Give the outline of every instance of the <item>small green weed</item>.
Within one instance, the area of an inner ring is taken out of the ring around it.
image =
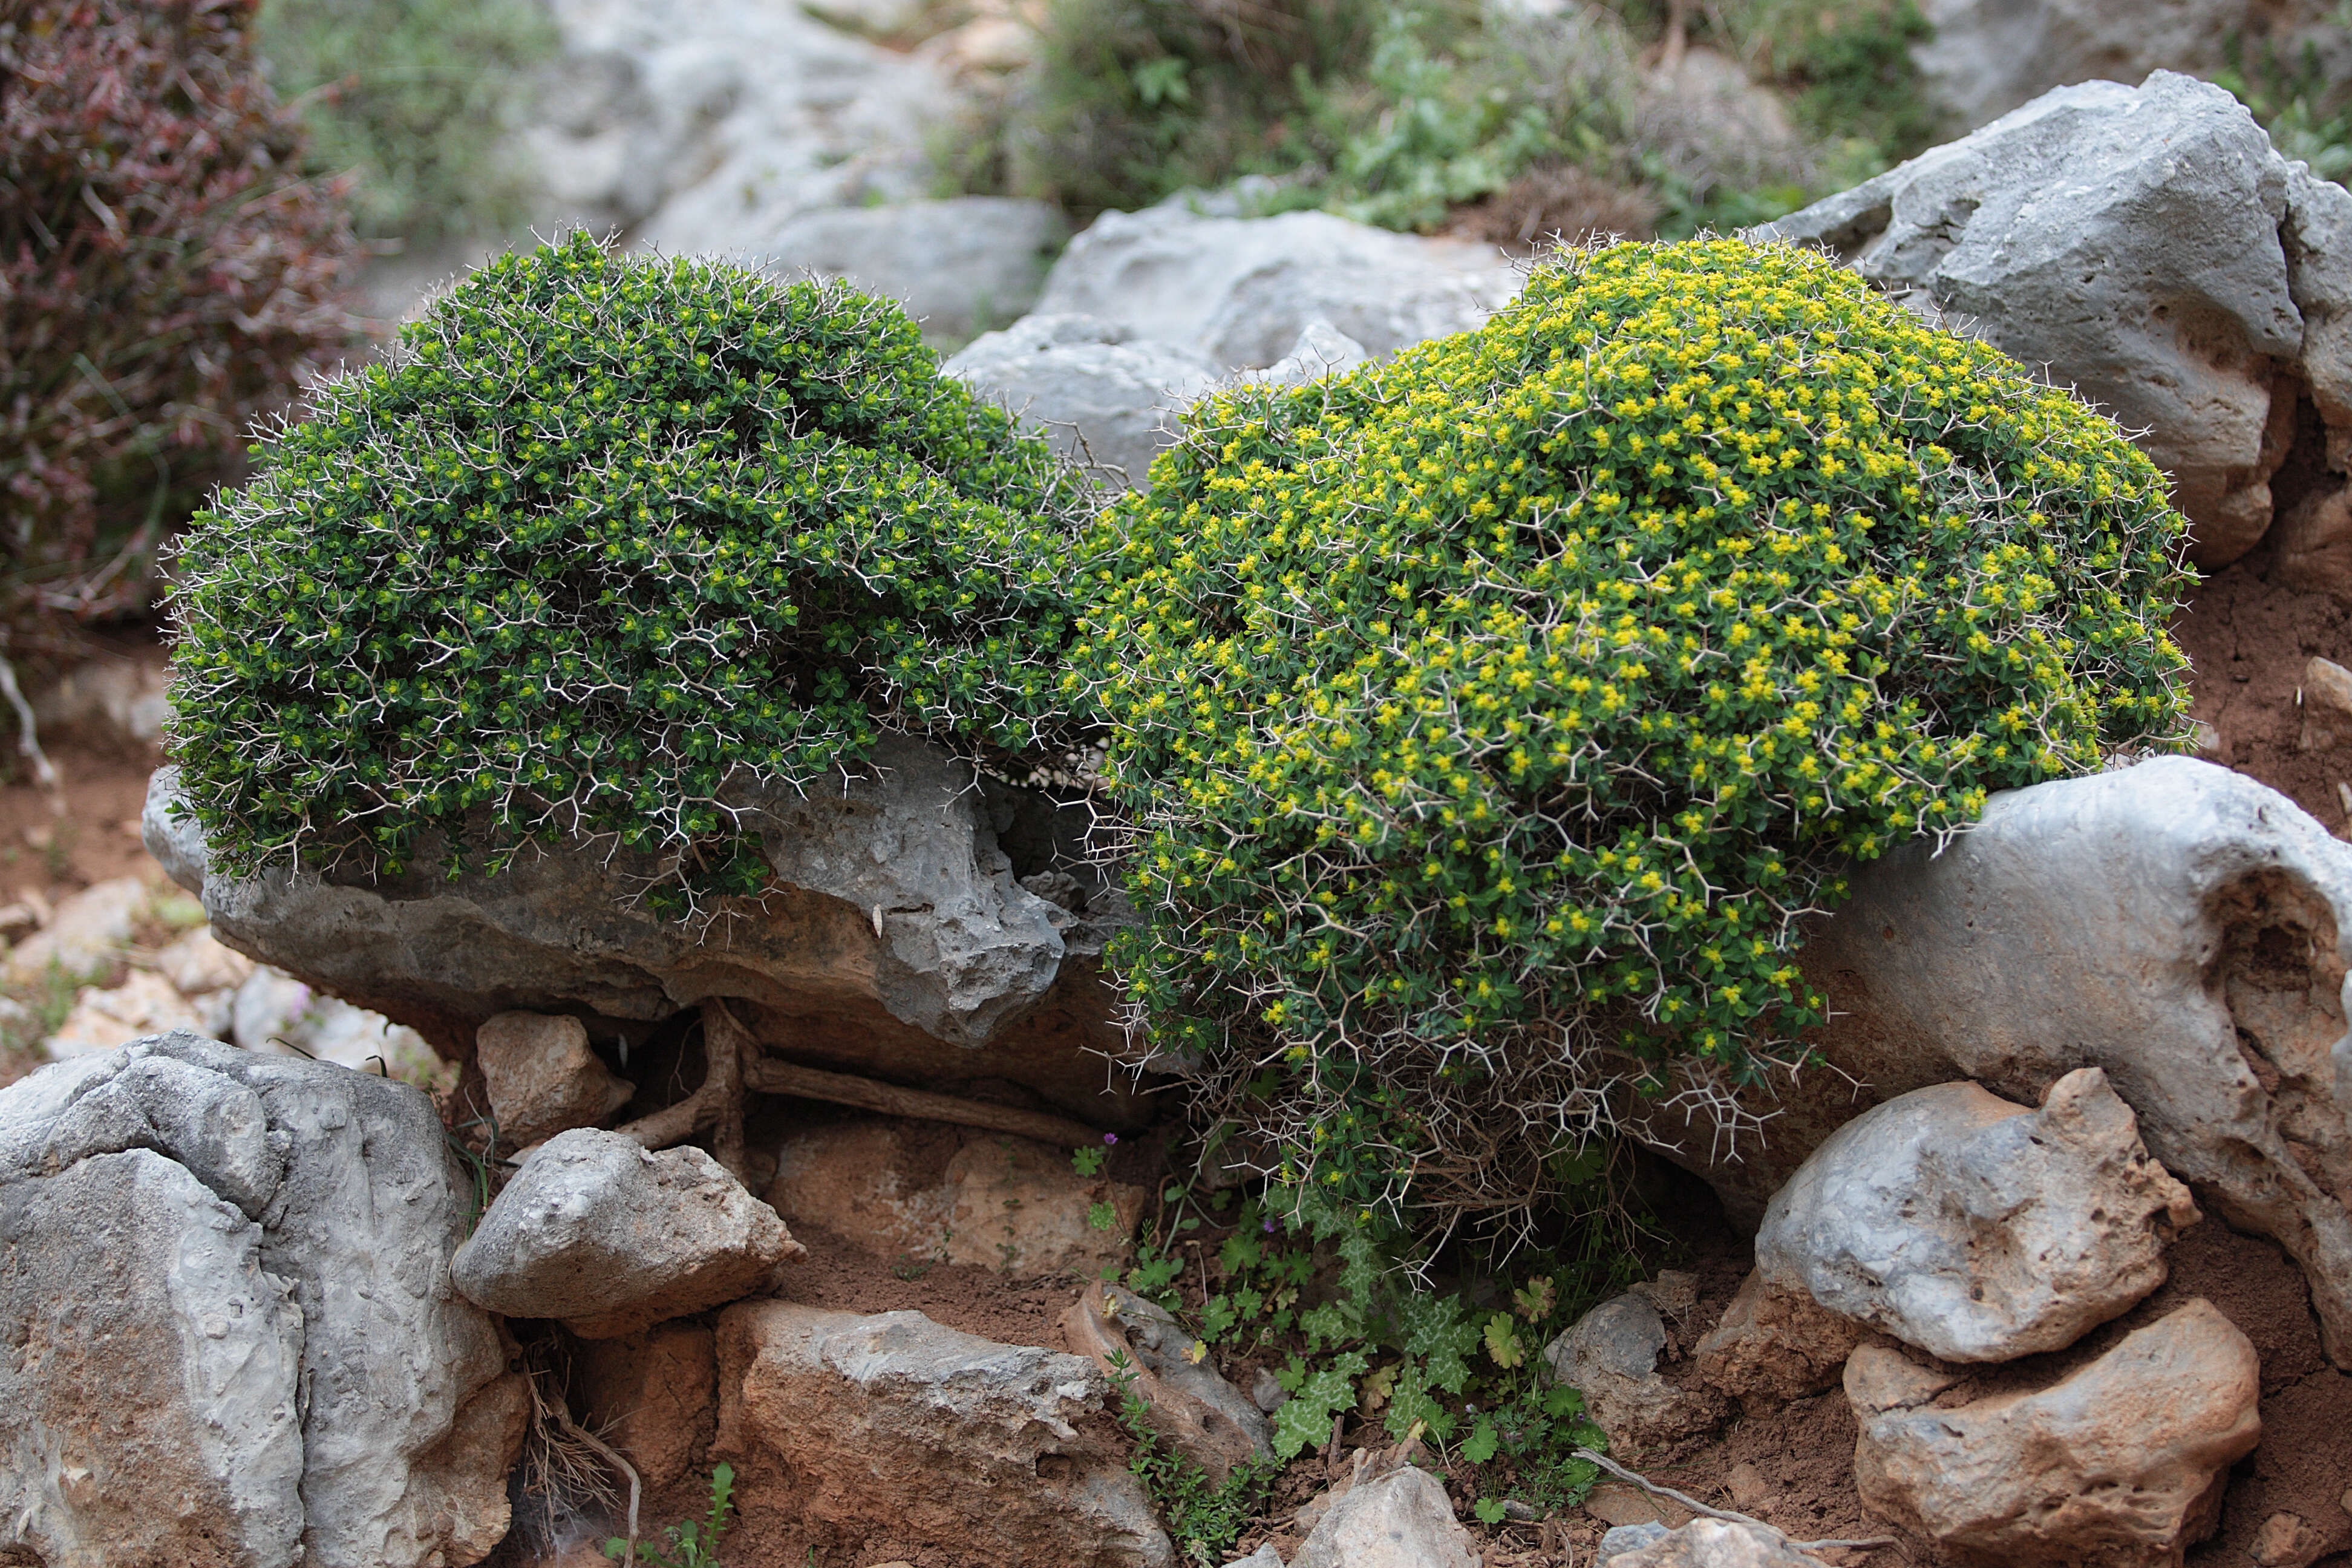
[[[1167,1447],[1149,1424],[1149,1404],[1135,1389],[1139,1373],[1123,1352],[1113,1352],[1111,1378],[1120,1395],[1119,1424],[1134,1443],[1129,1469],[1141,1480],[1179,1549],[1189,1561],[1211,1568],[1225,1561],[1228,1549],[1265,1502],[1283,1467],[1279,1462],[1255,1460],[1235,1468],[1223,1483],[1212,1483],[1198,1463]]]
[[[659,1568],[718,1568],[718,1548],[728,1526],[735,1477],[730,1466],[722,1462],[712,1472],[709,1511],[701,1522],[690,1521],[666,1529],[667,1550],[639,1544],[635,1549],[635,1559]],[[631,1559],[632,1544],[622,1537],[608,1538],[603,1549],[607,1558],[617,1563]]]

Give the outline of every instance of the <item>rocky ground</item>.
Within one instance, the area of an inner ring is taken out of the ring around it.
[[[626,1508],[606,1450],[627,1457],[648,1524],[699,1515],[717,1460],[739,1473],[732,1563],[849,1564],[1171,1561],[1108,1408],[1111,1352],[1140,1363],[1156,1430],[1213,1468],[1257,1453],[1277,1395],[1265,1353],[1198,1359],[1190,1334],[1098,1277],[1168,1219],[1169,1093],[1107,1075],[1099,952],[1120,902],[1084,861],[1084,825],[910,744],[886,784],[824,806],[772,802],[780,893],[717,942],[603,910],[625,868],[554,863],[427,887],[212,878],[154,773],[157,652],[129,644],[41,701],[58,785],[0,789],[10,1078],[47,1056],[58,1065],[0,1100],[0,1189],[14,1246],[0,1273],[0,1434],[78,1434],[95,1452],[0,1478],[0,1514],[66,1562],[75,1539],[119,1539],[139,1562],[588,1563]],[[2285,165],[2250,121],[2182,78],[2073,93],[1783,225],[2124,409],[2177,473],[2208,575],[2178,622],[2212,762],[2168,761],[2007,796],[1940,860],[1904,850],[1873,868],[1807,959],[1843,1015],[1819,1041],[1832,1073],[1771,1086],[1774,1142],[1735,1165],[1645,1124],[1641,1187],[1656,1212],[1641,1287],[1600,1304],[1545,1350],[1642,1476],[1770,1528],[1708,1518],[1620,1478],[1559,1516],[1472,1525],[1467,1469],[1357,1420],[1293,1464],[1235,1547],[1254,1565],[1801,1563],[1788,1542],[1892,1536],[1811,1554],[1828,1563],[2091,1563],[2307,1568],[2352,1557],[2352,1139],[2341,1047],[2352,888],[2352,574],[2346,574],[2352,200]],[[1302,380],[1481,320],[1516,281],[1488,253],[1303,214],[1254,220],[1210,205],[1107,216],[951,367],[1045,424],[1116,488],[1138,476],[1192,395],[1231,377]],[[698,121],[587,108],[558,125],[582,201],[676,236],[721,196],[812,254],[857,223],[1002,226],[996,261],[1051,248],[1035,214],[894,203],[854,219],[845,192],[900,196],[886,102],[931,55],[811,40],[772,12],[773,51],[716,58],[695,32],[579,5],[565,24],[637,71],[708,79]],[[1208,1287],[1214,1224],[1175,1289],[1195,1310]],[[732,164],[775,125],[801,163]],[[2104,290],[2084,306],[2070,245],[2097,251]],[[139,1514],[108,1500],[167,1486],[186,1506]],[[940,303],[982,328],[1011,291]]]

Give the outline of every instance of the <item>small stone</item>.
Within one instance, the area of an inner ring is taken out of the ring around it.
[[[147,971],[131,971],[122,985],[105,990],[89,986],[78,994],[74,1008],[44,1047],[51,1061],[110,1051],[145,1036],[182,1029],[205,1034],[204,1016],[163,976]]]
[[[2281,1511],[2271,1514],[2258,1529],[2249,1549],[2259,1568],[2308,1568],[2327,1546],[2326,1538],[2300,1517],[2291,1512]]]
[[[1599,1561],[1610,1568],[1819,1568],[1820,1560],[1797,1551],[1780,1531],[1759,1523],[1700,1518],[1612,1556],[1605,1537]]]
[[[1271,1415],[1290,1397],[1271,1368],[1261,1366],[1254,1371],[1250,1393],[1252,1400],[1260,1411]],[[2347,1503],[2347,1511],[2352,1511],[2352,1503]]]
[[[208,926],[195,929],[180,937],[156,955],[155,967],[184,995],[192,998],[239,987],[255,970],[255,961],[218,942]]]
[[[1752,1462],[1744,1460],[1735,1466],[1725,1477],[1724,1485],[1732,1507],[1742,1511],[1754,1512],[1777,1490]]]
[[[1356,1486],[1332,1502],[1307,1539],[1289,1568],[1479,1568],[1481,1558],[1470,1536],[1455,1518],[1442,1482],[1416,1467],[1407,1466],[1389,1475]]]
[[[2194,753],[2200,758],[2214,762],[2226,762],[2222,738],[2217,727],[2208,721],[2200,720],[2191,723]]]
[[[60,901],[45,927],[18,944],[0,965],[0,984],[21,990],[43,984],[52,973],[61,973],[75,983],[85,982],[114,964],[126,950],[139,921],[146,915],[152,896],[147,883],[133,876],[101,881]]]
[[[1951,1548],[2007,1563],[2078,1564],[2094,1559],[2111,1568],[2168,1568],[2219,1521],[2220,1494],[2213,1481],[2259,1441],[2259,1358],[2246,1336],[2208,1302],[2198,1299],[2127,1336],[2109,1352],[2045,1389],[1953,1406],[1927,1404],[1952,1378],[1914,1365],[1895,1351],[1865,1345],[1849,1362],[1845,1379],[1859,1426],[1854,1471],[1862,1500],[1873,1511]]]
[[[1639,1459],[1711,1429],[1728,1413],[1727,1402],[1716,1391],[1688,1392],[1666,1381],[1654,1369],[1669,1336],[1656,1308],[1645,1296],[1629,1293],[1600,1304],[1546,1347],[1543,1355],[1555,1378],[1583,1394],[1589,1417],[1609,1434],[1613,1451]]]
[[[2147,1153],[2134,1115],[2096,1067],[2060,1077],[2034,1112],[1964,1081],[1921,1089],[1870,1109],[1830,1135],[1772,1200],[1756,1240],[1758,1271],[1771,1287],[1807,1290],[1821,1305],[1949,1361],[1996,1362],[2061,1349],[2147,1296],[2167,1278],[2162,1251],[2176,1232],[2200,1217],[2188,1190]]]
[[[530,1156],[451,1260],[451,1279],[469,1301],[510,1317],[558,1319],[583,1339],[610,1338],[738,1299],[763,1286],[778,1263],[804,1253],[772,1209],[750,1194],[709,1153],[689,1146],[653,1152],[617,1134],[579,1128],[556,1136]]]
[[[611,1072],[590,1047],[585,1026],[576,1017],[511,1010],[493,1016],[476,1030],[477,1052],[503,1146],[524,1149],[565,1131],[599,1124],[628,1101],[635,1088]]]
[[[1833,1387],[1848,1357],[1865,1334],[1861,1325],[1818,1304],[1806,1289],[1772,1285],[1758,1269],[1748,1275],[1716,1328],[1699,1342],[1694,1355],[1699,1376],[1707,1386],[1740,1399],[1784,1403]]]
[[[1604,1564],[1614,1561],[1619,1555],[1634,1552],[1664,1539],[1669,1532],[1665,1525],[1655,1521],[1637,1524],[1614,1526],[1605,1531],[1598,1544],[1598,1559]]]
[[[1280,1556],[1271,1542],[1262,1545],[1248,1556],[1227,1563],[1224,1568],[1285,1568]]]
[[[2303,676],[2300,695],[2302,721],[2299,745],[2303,751],[2333,750],[2352,742],[2352,671],[2324,658],[2315,657],[2308,661]]]
[[[1135,1373],[1134,1391],[1148,1403],[1150,1424],[1166,1444],[1200,1465],[1213,1483],[1222,1484],[1234,1468],[1253,1459],[1271,1458],[1270,1431],[1265,1415],[1207,1363],[1197,1340],[1184,1332],[1169,1311],[1118,1286],[1088,1286],[1064,1318],[1065,1339],[1072,1352],[1090,1357],[1108,1374],[1115,1371],[1114,1356],[1122,1356]]]

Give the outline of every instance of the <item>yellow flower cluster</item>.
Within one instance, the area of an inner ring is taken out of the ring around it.
[[[1594,1046],[1647,1059],[1692,1053],[1741,1071],[1756,1047],[1793,1037],[1814,1007],[1793,963],[1799,915],[1836,900],[1842,866],[1974,818],[1990,791],[2096,767],[2108,748],[2170,744],[2183,729],[2182,658],[2163,631],[2186,580],[2161,477],[2111,424],[1988,347],[1930,329],[1817,254],[1713,239],[1563,255],[1487,327],[1295,392],[1234,391],[1195,411],[1189,437],[1100,522],[1078,583],[1085,637],[1068,689],[1102,706],[1113,788],[1142,829],[1132,879],[1149,925],[1120,956],[1161,1046],[1191,1054],[1278,1137],[1370,1107],[1359,1138],[1298,1138],[1294,1159],[1359,1201],[1394,1200],[1414,1167],[1448,1152],[1431,1094],[1568,1094],[1556,1077]]]

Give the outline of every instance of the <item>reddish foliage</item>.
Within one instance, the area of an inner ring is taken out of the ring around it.
[[[20,647],[59,646],[58,613],[81,619],[143,607],[156,543],[212,483],[233,472],[251,421],[281,404],[353,333],[337,294],[355,247],[340,187],[301,177],[297,121],[274,99],[252,58],[247,34],[257,0],[0,0],[0,629]],[[36,612],[50,612],[46,634],[34,631]]]

